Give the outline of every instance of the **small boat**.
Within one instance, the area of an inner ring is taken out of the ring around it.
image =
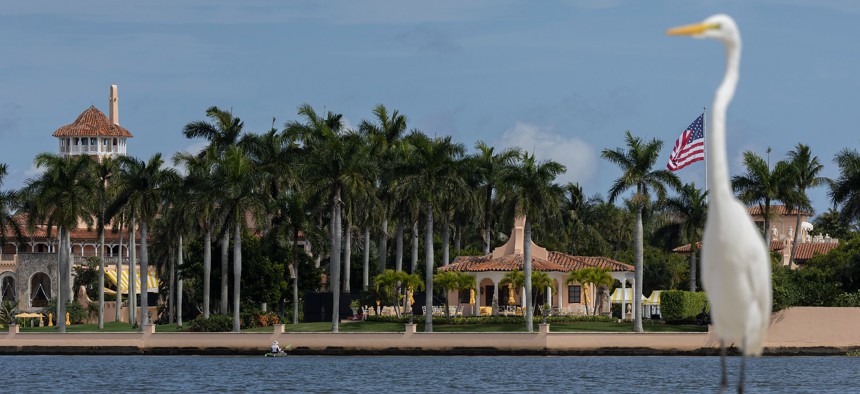
[[[265,354],[265,357],[284,357],[288,356],[288,354],[287,352],[283,352],[275,353],[270,352]]]

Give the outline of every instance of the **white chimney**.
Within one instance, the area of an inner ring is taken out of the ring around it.
[[[110,87],[110,103],[109,118],[111,122],[116,125],[119,125],[118,104],[118,100],[117,85],[113,84]]]

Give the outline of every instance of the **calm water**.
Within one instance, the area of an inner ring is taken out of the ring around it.
[[[261,391],[338,393],[349,392],[375,392],[381,394],[439,392],[566,392],[659,393],[716,392],[719,375],[719,357],[382,357],[350,357],[294,356],[280,358],[195,356],[0,356],[0,392],[257,392]],[[839,393],[860,391],[860,357],[782,357],[752,359],[748,364],[747,393]],[[739,359],[730,358],[730,379],[734,382]]]

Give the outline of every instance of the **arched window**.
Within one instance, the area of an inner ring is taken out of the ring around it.
[[[0,300],[13,302],[16,301],[16,296],[15,281],[12,276],[5,276],[0,283]]]
[[[31,307],[43,307],[47,306],[51,290],[51,280],[49,276],[41,271],[32,276],[30,283],[30,290],[29,295]]]

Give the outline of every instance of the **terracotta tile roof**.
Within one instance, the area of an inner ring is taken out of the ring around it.
[[[793,209],[789,212],[785,205],[771,205],[770,210],[772,215],[796,215],[798,214],[808,216],[812,214],[807,211],[802,211],[797,209]],[[753,206],[749,207],[748,211],[751,216],[762,216],[763,211],[762,207],[758,205]]]
[[[795,252],[795,260],[802,261],[808,260],[818,254],[826,254],[840,245],[836,242],[831,242],[827,243],[798,243]]]
[[[606,257],[598,256],[572,256],[559,252],[551,251],[548,256],[550,261],[554,262],[566,267],[568,271],[572,271],[587,268],[597,267],[602,268],[608,268],[612,271],[634,271],[634,266],[623,263]]]
[[[511,271],[515,269],[522,271],[524,270],[523,258],[522,254],[507,255],[497,259],[493,259],[492,254],[481,256],[458,256],[451,264],[439,268],[440,271],[467,272],[500,271]],[[568,271],[567,267],[545,260],[532,257],[532,269],[536,271],[549,271],[564,272]]]
[[[21,227],[21,231],[26,241],[40,241],[45,239],[47,235],[47,226],[43,225],[37,225],[33,230],[29,230],[26,225]],[[83,240],[98,240],[98,232],[94,226],[92,230],[88,230],[85,228],[79,228],[72,231],[70,235],[72,242]],[[117,231],[115,232],[109,228],[105,232],[105,240],[118,241],[121,234]],[[5,232],[8,242],[14,242],[15,238],[14,233],[11,228],[6,228]],[[128,229],[124,229],[122,235],[124,241],[128,240],[129,234]],[[57,235],[57,227],[51,228],[51,238],[54,239]],[[139,241],[140,238],[140,232],[136,231],[136,236]],[[151,233],[149,238],[153,238]]]
[[[779,240],[771,240],[770,251],[776,251],[783,250],[785,246],[783,242]],[[674,248],[672,251],[676,253],[690,253],[691,249],[691,244],[687,244]],[[697,242],[697,248],[701,249],[701,242]]]
[[[72,123],[58,128],[52,135],[56,137],[106,136],[115,136],[132,138],[133,136],[128,130],[118,125],[114,125],[104,114],[93,105],[78,116],[78,118]]]
[[[550,252],[547,260],[532,257],[532,268],[536,271],[544,271],[567,272],[584,268],[595,267],[606,267],[614,271],[633,271],[633,266],[604,257],[571,256],[558,252]],[[491,254],[482,256],[459,256],[450,265],[438,268],[442,271],[469,272],[502,271],[523,270],[523,254],[507,255],[493,260]]]

